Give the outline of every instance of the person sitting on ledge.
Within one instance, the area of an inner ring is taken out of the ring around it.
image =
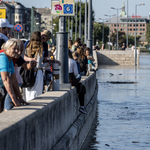
[[[87,113],[84,106],[84,98],[86,93],[86,89],[84,85],[80,82],[79,81],[76,77],[78,77],[78,73],[79,75],[77,65],[74,59],[73,60],[72,52],[69,50],[68,54],[69,53],[68,57],[69,57],[68,61],[69,65],[69,82],[73,85],[71,86],[75,86],[77,88],[78,98],[79,96],[80,106],[79,111],[84,114],[88,114]]]

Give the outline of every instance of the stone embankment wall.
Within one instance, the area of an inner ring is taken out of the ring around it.
[[[98,63],[100,65],[123,65],[128,66],[126,65],[134,66],[135,64],[135,52],[133,51],[125,51],[117,50],[119,51],[114,50],[116,51],[102,50],[104,51],[97,51]],[[137,63],[139,66],[139,58],[140,54],[139,50],[137,50]]]
[[[83,77],[82,82],[85,86],[87,91],[85,98],[85,103],[88,114],[87,115],[81,114],[78,110],[80,106],[77,93],[76,95],[76,88],[72,86],[72,89],[66,89],[59,91],[51,91],[44,94],[31,101],[29,106],[25,106],[17,107],[9,111],[0,114],[0,150],[61,150],[79,150],[93,122],[96,113],[97,99],[97,94],[96,73],[90,73],[89,77]]]

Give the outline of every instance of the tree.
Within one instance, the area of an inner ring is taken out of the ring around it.
[[[84,43],[84,33],[85,17],[85,3],[81,2],[81,21],[83,25],[82,28],[82,34],[83,32],[82,36],[82,40]],[[53,19],[53,24],[57,24],[54,26],[53,33],[53,35],[54,33],[56,38],[56,32],[60,31],[59,30],[59,17],[57,17]],[[79,36],[78,33],[79,29],[78,31],[79,27],[79,22],[80,10],[79,6],[80,8],[80,2],[77,3],[78,7],[77,14],[77,37]],[[75,41],[75,34],[76,20],[76,16],[74,17],[73,18],[73,41]],[[66,17],[66,32],[68,32],[68,17]],[[94,22],[94,11],[92,11],[92,19]],[[71,16],[70,18],[70,29],[71,27]],[[76,9],[76,2],[75,4],[75,11]],[[87,11],[88,9],[88,2],[87,4]],[[87,12],[88,14],[88,11]]]
[[[124,42],[126,45],[126,36],[125,32],[118,31],[118,41],[120,48]],[[117,44],[117,31],[113,32],[115,33],[112,33],[111,38],[111,42],[114,44],[112,45]],[[134,45],[135,41],[135,36],[130,36],[129,34],[128,39],[129,46],[130,45]],[[137,42],[137,47],[139,44],[139,40],[141,36],[136,36]]]
[[[100,48],[102,43],[103,29],[103,23],[99,24],[100,23],[94,23],[94,44],[93,45],[97,44],[96,43],[96,41],[98,41]],[[104,26],[104,43],[106,44],[108,41],[109,31],[109,27],[105,25]]]
[[[150,38],[150,21],[147,25],[147,26],[146,39],[148,43],[149,46]]]

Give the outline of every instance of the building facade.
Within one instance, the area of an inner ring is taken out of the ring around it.
[[[110,27],[110,34],[111,34],[117,31],[117,22],[118,24],[118,31],[125,32],[127,35],[127,31],[128,31],[128,35],[135,36],[135,30],[136,30],[136,34],[137,36],[141,36],[140,41],[140,42],[144,42],[145,44],[146,40],[147,24],[148,22],[149,24],[149,17],[135,16],[134,15],[130,16],[127,17],[125,10],[125,5],[124,0],[123,1],[122,7],[122,11],[117,19],[117,17],[114,17],[110,19],[106,20],[108,21],[104,24]],[[135,22],[135,17],[136,19],[136,23]],[[127,28],[127,24],[128,22],[128,26]],[[135,27],[135,23],[136,25],[136,28]],[[118,22],[117,21],[118,18]]]
[[[20,24],[23,26],[23,29],[21,33],[19,33],[20,37],[24,37],[28,38],[30,36],[31,28],[31,8],[27,8],[20,3],[19,2],[11,1],[2,1],[0,4],[0,8],[5,8],[6,10],[6,18],[9,22],[9,23],[13,25]],[[35,15],[35,19],[38,15],[38,17],[40,19],[36,20],[40,26],[41,24],[41,16],[36,10],[35,13],[36,11]],[[14,37],[17,37],[18,33],[12,29],[13,31]]]

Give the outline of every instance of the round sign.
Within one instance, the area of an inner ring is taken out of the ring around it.
[[[18,32],[20,32],[24,29],[23,28],[21,24],[17,24],[14,26],[14,30]]]

